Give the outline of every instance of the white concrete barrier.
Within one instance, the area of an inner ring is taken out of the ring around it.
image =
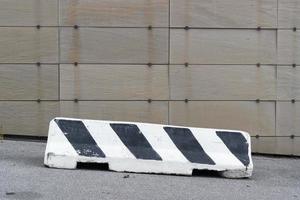
[[[249,177],[252,175],[253,165],[251,157],[251,146],[249,134],[241,131],[197,128],[153,124],[129,122],[87,120],[64,118],[55,118],[50,123],[47,145],[44,160],[44,164],[49,167],[75,169],[78,162],[95,163],[108,163],[109,170],[118,171],[172,174],[192,175],[193,170],[212,170],[220,172],[222,176],[230,178],[238,178]]]

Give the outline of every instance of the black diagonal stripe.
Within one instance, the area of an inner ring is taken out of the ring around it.
[[[185,128],[164,127],[164,129],[167,133],[173,142],[176,146],[189,161],[193,163],[199,163],[204,164],[215,165],[215,163],[206,153],[196,139],[193,134],[189,129]]]
[[[56,119],[55,121],[75,150],[79,155],[90,157],[105,157],[105,155],[101,149],[100,149],[91,135],[83,123],[84,122],[73,120],[64,120]]]
[[[216,133],[218,136],[224,143],[231,152],[233,154],[246,166],[248,166],[250,161],[249,162],[248,147],[249,145],[247,141],[243,135],[239,132],[234,132],[220,131],[216,131]]]
[[[158,160],[162,160],[158,153],[155,151],[145,137],[136,125],[132,124],[121,124],[111,123],[113,124],[109,124],[119,137],[123,143],[130,151],[135,157],[139,159]]]

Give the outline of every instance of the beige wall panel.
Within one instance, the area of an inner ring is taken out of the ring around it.
[[[58,0],[0,0],[0,26],[34,26],[38,25],[45,26],[54,26],[58,25],[58,13],[57,8]]]
[[[253,30],[239,30],[227,29],[223,30],[209,29],[191,29],[187,31],[182,29],[173,29],[171,32],[170,55],[171,63],[180,64],[187,62],[194,64],[253,64],[257,63],[272,64],[276,63],[276,30],[263,30],[259,31]]]
[[[0,65],[0,100],[35,100],[39,99],[54,100],[58,99],[58,65],[43,65],[39,67],[35,65]]]
[[[300,80],[300,71],[299,67],[285,66],[278,66],[277,69],[277,88],[278,100],[288,100],[295,99],[299,100],[300,98],[300,84],[299,86]]]
[[[267,136],[275,134],[275,102],[262,102],[258,103],[249,101],[191,101],[187,103],[180,101],[176,102],[170,102],[170,124],[189,126],[212,128],[230,129],[247,131],[252,135],[267,135]]]
[[[63,28],[61,32],[61,58],[62,62],[71,62],[94,63],[168,63],[168,29],[152,29],[152,30],[137,28],[80,28],[77,30],[70,28]]]
[[[72,99],[97,100],[143,100],[150,99],[167,100],[169,96],[168,83],[168,66],[156,65],[150,68],[146,65],[81,65],[77,66],[71,65],[61,65],[61,84],[60,82],[61,90],[61,99]]]
[[[137,0],[100,0],[61,0],[60,11],[61,15],[61,25],[74,25],[76,24],[82,26],[118,26],[127,27],[148,26],[150,25],[155,26],[159,26],[168,27],[168,14],[169,0]]]
[[[55,117],[59,115],[59,106],[58,102],[43,102],[39,103],[32,101],[0,101],[0,126],[2,126],[2,133],[5,134],[29,135],[42,136],[48,136],[48,128],[50,120]]]
[[[257,67],[254,65],[207,65],[209,66],[201,65],[190,65],[189,67],[181,66],[170,66],[170,76],[171,98],[177,100],[183,99],[198,100],[253,100],[257,99],[276,100],[276,71],[275,66],[265,66]]]
[[[285,136],[296,135],[300,136],[300,102],[290,103],[292,102],[277,102],[277,114],[276,121],[277,119],[276,128],[276,135],[281,136]]]
[[[251,138],[252,146],[252,152],[259,153],[275,154],[290,155],[300,155],[300,137],[296,137],[292,139],[288,137],[262,137],[258,138]]]
[[[298,0],[278,0],[278,27],[281,28],[287,28],[300,27],[300,14],[299,16],[300,10],[300,1]]]
[[[0,63],[34,63],[38,62],[51,63],[58,63],[58,33],[57,28],[43,28],[39,29],[27,27],[0,27]]]
[[[277,23],[277,0],[171,0],[171,26],[181,26],[204,27],[250,28],[261,26],[262,27],[276,27]]]
[[[278,63],[281,64],[295,64],[293,63],[299,64],[300,62],[300,33],[299,31],[295,32],[292,30],[278,30]]]
[[[66,117],[84,118],[88,119],[107,120],[132,121],[140,122],[161,123],[165,124],[168,123],[168,102],[160,102],[156,101],[149,103],[145,101],[80,101],[76,103],[71,101],[61,101],[61,116]]]

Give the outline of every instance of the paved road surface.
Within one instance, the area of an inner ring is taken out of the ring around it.
[[[51,169],[43,166],[43,155],[45,148],[45,143],[32,142],[12,141],[5,140],[0,142],[0,200],[10,199],[31,200],[39,199],[68,200],[80,199],[81,200],[98,199],[145,200],[168,199],[172,200],[197,199],[213,200],[220,199],[252,199],[259,200],[263,199],[282,200],[291,199],[293,200],[300,199],[300,159],[292,158],[274,158],[270,157],[254,156],[254,173],[251,179],[245,179],[239,180],[208,176],[199,176],[195,177],[120,173],[106,171],[92,170],[71,170]]]

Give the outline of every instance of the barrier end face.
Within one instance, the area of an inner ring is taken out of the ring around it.
[[[77,163],[76,159],[69,156],[63,155],[57,155],[51,152],[47,152],[49,153],[46,153],[44,161],[44,165],[51,168],[55,168],[72,169],[76,169],[77,165]]]

